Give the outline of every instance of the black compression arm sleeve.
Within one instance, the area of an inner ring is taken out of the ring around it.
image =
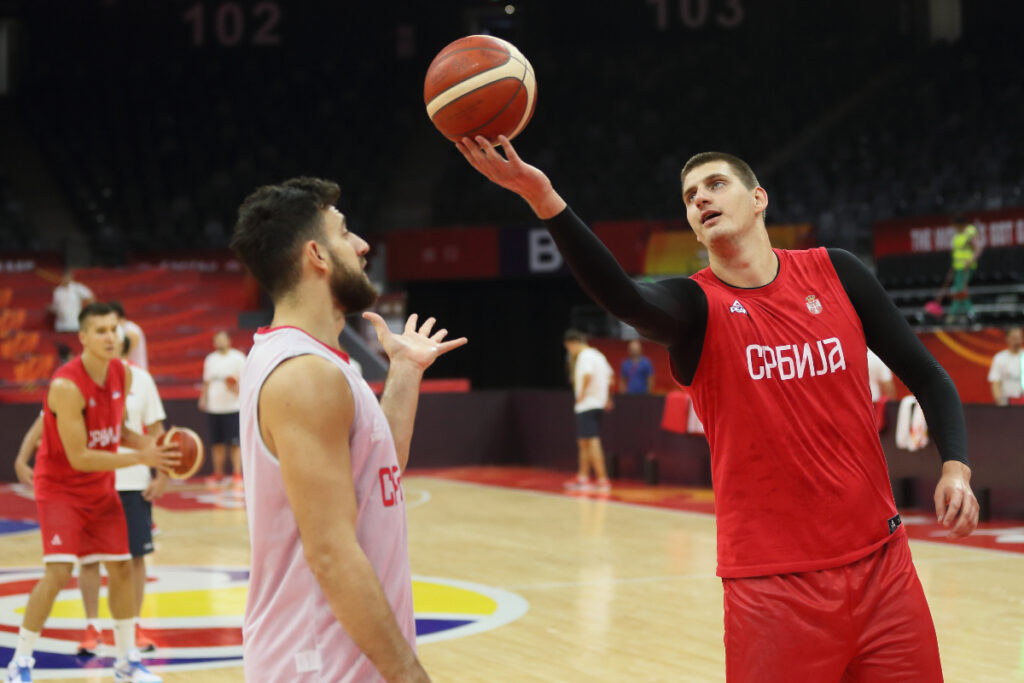
[[[686,341],[696,342],[696,353],[692,353],[692,368],[696,367],[706,326],[707,310],[706,298],[699,285],[685,277],[671,278],[654,283],[637,283],[631,279],[596,235],[568,208],[545,222],[562,255],[580,286],[591,298],[613,316],[632,326],[644,337],[667,346],[694,346]]]
[[[922,344],[875,277],[855,256],[842,249],[828,249],[828,254],[841,282],[861,321],[868,345],[905,384],[917,399],[924,413],[930,434],[935,442],[943,461],[954,460],[968,464],[966,430],[962,407],[956,388],[948,374]]]

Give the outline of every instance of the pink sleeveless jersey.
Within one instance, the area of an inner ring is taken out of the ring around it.
[[[244,668],[246,681],[358,682],[382,680],[374,665],[354,643],[337,620],[306,561],[297,525],[285,491],[278,461],[262,441],[258,420],[258,397],[264,381],[280,363],[297,355],[315,355],[331,361],[349,382],[356,406],[349,438],[352,472],[358,508],[357,538],[378,577],[401,630],[408,642],[415,648],[415,626],[407,541],[406,516],[398,462],[390,428],[377,400],[366,382],[349,366],[346,356],[293,327],[259,329],[245,364],[240,383],[240,431],[246,505],[251,544],[251,573],[243,631]]]

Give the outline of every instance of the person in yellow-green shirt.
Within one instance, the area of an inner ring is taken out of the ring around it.
[[[962,216],[958,215],[953,220],[953,226],[957,230],[952,240],[952,264],[953,278],[950,292],[952,303],[948,311],[949,315],[955,320],[962,315],[968,320],[973,319],[974,314],[968,290],[968,283],[972,274],[976,270],[979,257],[982,251],[981,240],[977,228]]]

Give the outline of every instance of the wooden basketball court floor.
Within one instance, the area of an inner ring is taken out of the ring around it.
[[[709,510],[710,492],[624,483],[610,499],[561,494],[558,473],[480,469],[407,474],[404,480],[417,617],[426,630],[441,629],[421,638],[419,654],[434,681],[724,681],[722,587],[715,571],[715,524]],[[191,485],[175,489],[154,513],[160,528],[144,620],[162,646],[152,667],[168,682],[242,681],[238,630],[244,605],[244,577],[249,558],[245,513],[236,494]],[[971,544],[945,542],[927,516],[906,516],[914,558],[933,612],[947,681],[991,682],[1024,681],[1024,523],[987,526]],[[6,661],[40,555],[38,530],[0,536],[0,648]],[[76,589],[63,592],[40,644],[62,665],[36,671],[36,680],[111,680],[109,669],[88,669],[89,661],[67,656],[75,651],[83,616]]]

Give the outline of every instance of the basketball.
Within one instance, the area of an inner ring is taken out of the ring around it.
[[[533,69],[529,62],[515,46],[505,40],[485,35],[472,35],[454,41],[439,52],[428,68],[424,85],[424,100],[428,115],[437,129],[450,141],[459,141],[463,137],[483,136],[493,142],[503,133],[510,141],[525,128],[535,110],[537,85]]]
[[[158,445],[164,445],[170,443],[177,445],[181,454],[181,459],[178,465],[168,473],[171,478],[178,479],[187,479],[196,473],[202,465],[204,456],[204,451],[202,443],[199,437],[193,430],[182,427],[173,427],[158,438]]]

